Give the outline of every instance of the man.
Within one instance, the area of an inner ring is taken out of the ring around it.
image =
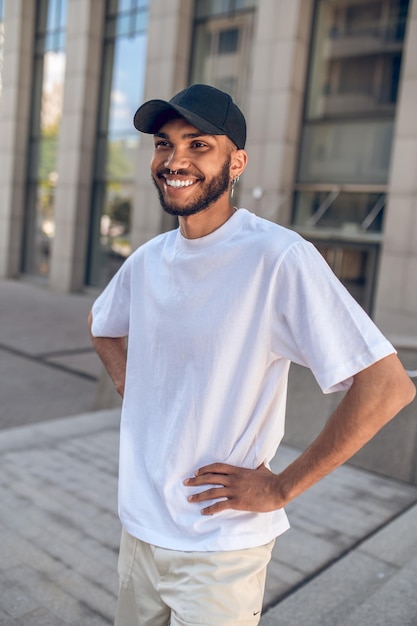
[[[123,400],[120,455],[119,510],[123,528],[119,562],[120,588],[116,625],[132,625],[258,624],[260,617],[266,568],[275,538],[289,527],[283,507],[354,454],[414,396],[415,390],[395,354],[395,350],[341,285],[315,248],[295,233],[233,206],[229,193],[247,165],[245,117],[227,94],[206,85],[193,85],[168,101],[152,100],[140,106],[133,121],[137,130],[155,135],[151,172],[164,211],[178,216],[179,228],[154,238],[131,255],[95,303],[90,318],[93,343]],[[268,467],[283,435],[288,370],[291,360],[310,368],[324,392],[347,389],[343,400],[311,446],[283,472],[275,476]]]

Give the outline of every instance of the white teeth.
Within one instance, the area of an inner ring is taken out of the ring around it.
[[[187,181],[181,180],[177,180],[179,179],[173,180],[165,179],[167,185],[173,187],[178,188],[183,187],[187,187],[193,184],[194,180],[185,180]]]

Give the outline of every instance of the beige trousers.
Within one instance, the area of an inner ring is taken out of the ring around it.
[[[274,541],[260,547],[222,552],[184,552],[159,548],[136,539],[123,530],[122,534],[119,561],[120,589],[115,626],[214,626],[255,626],[260,621],[267,565],[270,560]]]

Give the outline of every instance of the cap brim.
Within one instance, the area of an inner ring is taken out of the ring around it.
[[[134,125],[136,129],[142,132],[152,134],[157,133],[165,123],[177,115],[183,118],[191,124],[201,131],[211,134],[216,134],[221,135],[225,134],[225,131],[214,125],[198,115],[184,108],[162,100],[150,100],[142,105],[136,112],[134,118]]]

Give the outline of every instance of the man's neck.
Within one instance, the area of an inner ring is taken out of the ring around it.
[[[235,212],[237,208],[228,202],[224,208],[220,207],[210,207],[200,212],[190,216],[179,216],[179,225],[181,233],[186,239],[194,239],[203,237],[213,232],[222,226]]]

